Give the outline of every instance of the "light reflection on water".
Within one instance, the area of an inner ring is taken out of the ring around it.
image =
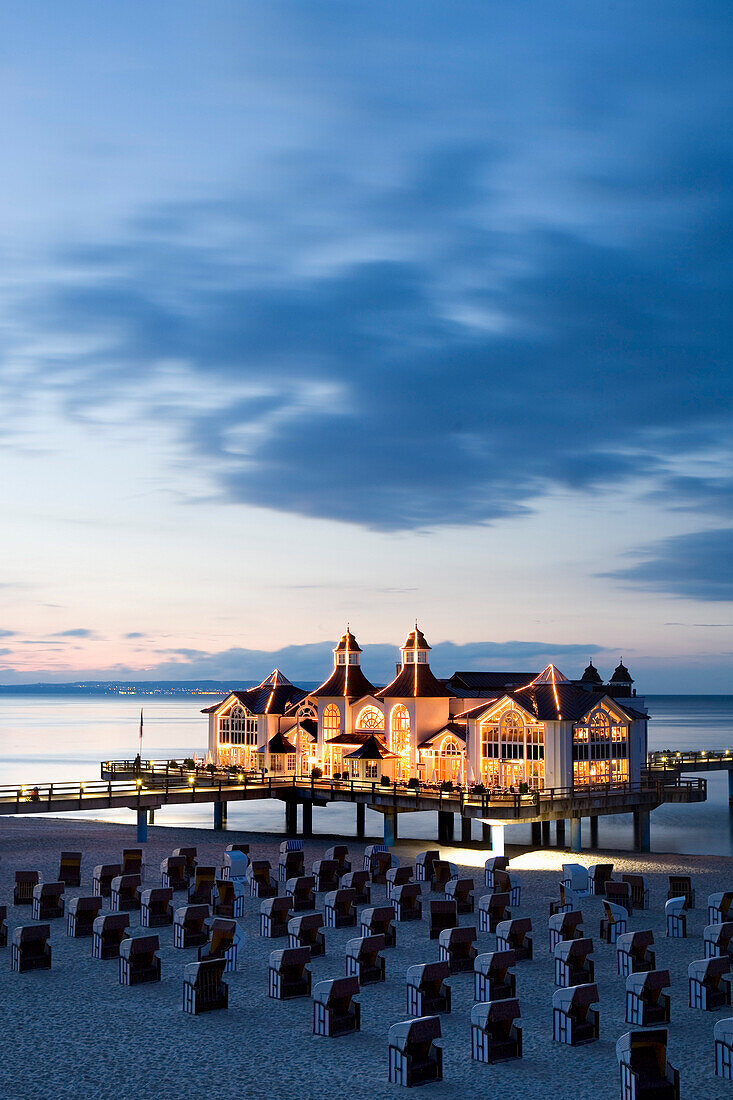
[[[140,705],[144,707],[144,755],[157,759],[181,758],[206,748],[206,718],[199,711],[214,700],[204,696],[186,699],[122,696],[96,698],[0,696],[0,784],[27,784],[98,779],[101,759],[132,756],[136,753]],[[708,774],[708,801],[700,805],[662,806],[652,814],[652,848],[657,851],[733,855],[733,814],[729,813],[726,773]],[[649,696],[646,701],[654,718],[649,727],[649,748],[680,748],[733,749],[733,696]],[[284,806],[277,800],[264,800],[244,805],[230,804],[228,822],[231,829],[283,832]],[[314,832],[353,835],[356,824],[353,806],[335,804],[313,812]],[[156,812],[156,824],[212,828],[211,806],[170,807]],[[633,845],[630,814],[600,818],[599,842],[602,847],[628,849]],[[400,815],[400,835],[435,840],[436,815],[429,813]],[[131,810],[77,815],[131,823]],[[507,843],[526,843],[529,839],[529,826],[508,827]],[[367,809],[367,834],[379,836],[382,828],[382,816]]]

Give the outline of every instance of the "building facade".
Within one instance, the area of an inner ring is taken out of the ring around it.
[[[552,664],[540,672],[456,672],[448,679],[437,678],[430,666],[430,647],[417,624],[404,641],[394,679],[383,688],[370,683],[361,667],[362,650],[348,627],[334,650],[333,670],[320,686],[310,692],[295,686],[277,669],[257,687],[235,692],[206,711],[209,721],[209,757],[215,764],[276,774],[310,775],[315,767],[326,776],[368,781],[417,779],[426,783],[480,784],[489,789],[583,788],[595,784],[638,782],[646,762],[648,713],[622,660],[606,685],[591,661],[580,680],[571,681]]]

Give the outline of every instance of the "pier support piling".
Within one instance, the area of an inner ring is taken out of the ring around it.
[[[543,821],[541,824],[541,841],[543,847],[549,847],[551,842],[551,832],[550,834],[551,825],[550,821]]]
[[[452,843],[454,839],[454,813],[447,811],[438,811],[438,841],[444,843]]]
[[[505,853],[505,826],[495,823],[492,827],[492,854],[495,856],[503,856]]]
[[[580,817],[574,817],[570,819],[570,850],[574,853],[580,853],[582,845],[581,822]]]
[[[397,812],[393,810],[386,810],[383,815],[384,819],[384,843],[389,847],[393,847],[398,837],[397,816]]]
[[[288,799],[285,803],[285,831],[287,836],[292,837],[297,836],[297,831],[298,803],[293,799]]]
[[[542,843],[541,824],[540,822],[531,822],[531,843],[533,847],[540,847]]]
[[[219,831],[223,830],[227,819],[226,806],[226,802],[213,802],[214,826],[214,830]]]
[[[729,806],[733,807],[733,769],[728,769],[728,790]]]
[[[312,802],[308,801],[304,801],[302,804],[302,833],[303,837],[312,837],[313,833],[312,818]]]
[[[366,806],[362,803],[356,803],[356,834],[357,838],[365,838],[365,814]]]
[[[590,849],[598,849],[598,830],[599,820],[597,815],[595,816],[591,816],[589,820],[590,826]]]
[[[556,845],[559,847],[564,847],[566,843],[565,828],[565,819],[558,819],[556,822]]]
[[[469,818],[461,817],[461,840],[463,844],[467,844],[471,843],[472,838],[471,819]]]
[[[148,810],[148,815],[147,820],[149,825],[153,825],[155,820],[155,813],[154,809]]]
[[[487,822],[482,822],[482,840],[484,847],[492,848],[492,826]]]
[[[636,851],[643,852],[650,852],[650,815],[649,811],[635,811],[633,815],[634,839],[634,847]]]
[[[137,809],[137,831],[136,838],[138,843],[145,843],[147,840],[147,816],[148,812],[147,809]]]

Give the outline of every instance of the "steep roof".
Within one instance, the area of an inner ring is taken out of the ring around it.
[[[580,682],[583,683],[602,684],[602,679],[598,671],[591,660],[584,671]]]
[[[314,691],[309,693],[311,696],[354,699],[358,699],[368,695],[374,695],[376,689],[366,677],[359,665],[336,665],[330,677]]]
[[[346,754],[346,759],[377,759],[394,758],[395,754],[389,751],[386,747],[379,743],[372,733],[357,749],[350,753]]]
[[[466,724],[454,721],[450,721],[436,732],[430,734],[419,743],[419,748],[427,748],[445,734],[450,734],[454,735],[465,743],[467,737]]]
[[[624,705],[621,701],[609,696],[586,690],[579,685],[568,681],[562,681],[555,684],[546,682],[529,684],[522,688],[498,694],[495,698],[454,716],[454,719],[465,719],[478,718],[493,705],[502,699],[509,698],[538,721],[579,721],[599,705],[600,700],[607,699],[608,704],[620,710],[630,718],[648,718],[646,714]]]
[[[270,754],[291,754],[296,752],[296,747],[282,734],[278,732],[272,737],[268,743],[267,749]]]
[[[537,674],[533,672],[500,672],[478,671],[456,671],[447,682],[447,686],[455,696],[468,698],[491,694],[501,689],[509,689],[527,684],[533,680]]]
[[[361,648],[348,627],[346,631],[335,648],[334,652],[362,652]]]
[[[615,670],[611,678],[611,683],[635,683],[624,663],[621,657],[619,664]]]
[[[239,691],[233,691],[229,696],[201,712],[210,713],[217,710],[233,696],[252,714],[268,714],[283,715],[289,706],[302,700],[308,693],[292,684],[279,670],[275,669],[268,677],[255,687]]]
[[[408,635],[401,649],[410,649],[414,650],[418,649],[427,650],[431,649],[423,633],[416,624],[414,629]]]
[[[452,697],[452,693],[434,676],[428,664],[413,663],[404,665],[394,680],[388,685],[376,693],[376,697],[383,699],[390,698],[399,698],[418,697],[441,698]]]

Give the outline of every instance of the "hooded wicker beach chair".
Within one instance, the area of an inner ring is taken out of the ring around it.
[[[627,882],[619,882],[612,880],[608,880],[605,885],[605,899],[609,902],[618,906],[625,908],[630,917],[633,912],[631,885]]]
[[[186,905],[175,910],[173,925],[173,947],[180,949],[187,949],[204,945],[208,942],[209,930],[206,922],[210,915],[210,907],[206,905]]]
[[[652,949],[654,944],[654,935],[652,930],[641,930],[620,935],[616,942],[618,973],[623,976],[627,976],[632,973],[654,970],[656,965],[656,958],[655,953]]]
[[[49,923],[34,925],[20,925],[14,929],[12,938],[11,969],[17,973],[41,969],[51,969],[52,959]]]
[[[727,956],[693,961],[688,968],[689,992],[689,1007],[710,1011],[731,1005],[730,960]]]
[[[496,943],[497,951],[514,951],[517,962],[533,959],[532,923],[530,918],[515,918],[497,924],[496,933],[497,939]]]
[[[346,970],[347,976],[355,976],[359,981],[360,985],[385,981],[385,958],[379,953],[385,949],[384,935],[372,935],[355,938],[346,942]]]
[[[562,987],[567,987],[592,983],[594,979],[593,941],[587,937],[573,940],[559,942],[555,947],[553,952],[555,964],[555,984]]]
[[[580,910],[580,897],[568,887],[561,883],[559,887],[560,896],[558,901],[550,901],[549,912],[551,916],[568,912]]]
[[[471,1027],[472,1058],[483,1063],[492,1063],[522,1057],[522,1034],[521,1025],[517,1022],[521,1015],[519,1003],[515,998],[476,1004],[472,1007],[470,1019]]]
[[[733,891],[731,892],[722,892],[709,895],[707,900],[708,912],[708,924],[714,924],[727,922],[729,918],[733,918]]]
[[[325,919],[322,913],[309,913],[291,917],[288,923],[288,943],[291,948],[302,947],[309,947],[312,957],[325,956],[325,937],[322,930],[325,925]]]
[[[430,962],[409,967],[406,976],[406,1012],[412,1016],[420,1016],[451,1012],[451,987],[446,983],[450,975],[449,965],[445,962]]]
[[[140,891],[140,923],[142,927],[152,928],[172,925],[174,912],[173,903],[173,890],[169,888],[157,887]]]
[[[575,1046],[599,1040],[599,1014],[597,1009],[591,1007],[599,1001],[598,986],[591,983],[567,988],[561,988],[555,991],[552,998],[553,1016],[553,1037],[555,1041],[569,1045]]]
[[[63,918],[65,911],[64,891],[65,885],[62,881],[54,883],[45,883],[36,885],[33,890],[32,913],[33,919],[42,921]]]
[[[431,890],[432,892],[445,894],[445,889],[448,882],[452,879],[458,877],[458,867],[447,860],[438,859],[433,861],[431,883]]]
[[[82,853],[75,851],[62,851],[60,854],[60,860],[58,880],[64,882],[67,887],[79,887],[81,884],[81,871]]]
[[[649,890],[646,886],[643,876],[639,874],[622,874],[622,882],[627,883],[631,889],[631,901],[633,909],[646,910],[649,906]]]
[[[588,871],[584,866],[576,863],[562,863],[562,871],[561,884],[568,889],[573,891],[576,896],[580,898],[589,896],[590,892],[590,885]]]
[[[348,857],[349,853],[348,846],[344,844],[336,844],[326,850],[325,857],[328,860],[334,860],[338,863],[340,876],[351,871],[351,862]]]
[[[393,905],[364,908],[361,914],[361,936],[383,935],[385,939],[385,948],[396,947],[396,929],[395,910]]]
[[[704,952],[706,958],[719,957],[727,957],[733,961],[733,921],[706,926],[703,932]]]
[[[141,904],[141,877],[139,873],[117,875],[111,880],[110,901],[112,911],[127,911],[139,909]]]
[[[439,947],[440,961],[448,963],[451,973],[457,973],[474,970],[474,962],[478,953],[475,945],[477,934],[475,927],[457,927],[443,930],[439,937]]]
[[[273,952],[269,956],[268,992],[271,998],[282,1000],[310,996],[311,990],[311,972],[309,966],[311,955],[308,947],[281,949]]]
[[[233,972],[237,970],[239,948],[244,940],[235,920],[218,917],[206,919],[205,926],[208,938],[206,942],[198,948],[198,961],[205,961],[213,959],[225,961],[225,972]]]
[[[271,866],[269,860],[253,860],[250,865],[246,874],[251,897],[268,898],[276,897],[278,893],[278,884],[271,875]]]
[[[194,905],[201,904],[210,904],[212,899],[216,876],[216,866],[203,866],[197,864],[192,877],[189,881],[188,892],[188,903]]]
[[[566,940],[578,939],[583,937],[582,922],[583,918],[580,910],[563,913],[558,913],[551,916],[548,921],[549,949],[551,953],[557,943]]]
[[[451,879],[446,883],[444,895],[445,900],[455,900],[457,905],[459,914],[466,914],[473,913],[475,908],[474,883],[472,878],[465,878],[456,877]]]
[[[516,977],[510,970],[516,965],[516,958],[514,952],[510,950],[478,954],[474,960],[474,1000],[479,1001],[494,1001],[503,1000],[514,997],[516,993]]]
[[[733,1017],[717,1021],[714,1027],[715,1061],[716,1075],[727,1080],[733,1080]]]
[[[159,953],[159,935],[147,935],[140,937],[122,939],[119,950],[119,978],[120,984],[127,986],[160,981],[161,975],[161,963]]]
[[[482,896],[479,901],[479,928],[481,932],[495,933],[498,924],[511,918],[512,914],[509,908],[510,901],[508,893],[495,893]]]
[[[7,947],[8,940],[7,905],[0,905],[0,948],[4,948]]]
[[[619,1065],[621,1082],[621,1100],[679,1100],[679,1073],[666,1059],[667,1035],[666,1029],[640,1032],[629,1032],[621,1036],[616,1044],[616,1054]]]
[[[326,894],[324,901],[325,922],[327,928],[355,927],[357,923],[356,891],[352,889],[336,889]]]
[[[429,905],[430,920],[429,933],[429,939],[438,939],[442,931],[447,928],[452,928],[458,926],[458,918],[457,905],[455,901],[444,901],[430,900]]]
[[[33,893],[34,889],[41,881],[40,873],[35,870],[21,870],[15,872],[14,883],[13,903],[15,906],[26,905],[32,905],[33,901]]]
[[[436,861],[440,860],[440,854],[439,850],[427,850],[417,855],[415,863],[415,880],[419,882],[431,882],[433,875],[433,866]]]
[[[313,1030],[316,1035],[331,1037],[346,1034],[360,1029],[360,1005],[356,998],[359,992],[359,983],[356,977],[344,977],[318,982],[313,989],[312,996],[314,1013],[313,1020]]]
[[[607,901],[603,901],[604,916],[600,922],[600,938],[605,942],[611,944],[616,943],[619,937],[627,932],[628,920],[628,912],[626,908]]]
[[[613,863],[598,863],[588,867],[588,882],[590,894],[598,896],[604,896],[606,883],[610,880],[613,872]]]
[[[642,1026],[657,1026],[670,1022],[670,997],[662,991],[671,985],[669,970],[653,970],[646,972],[631,973],[626,980],[626,1023]]]
[[[250,863],[249,853],[235,849],[231,850],[227,849],[224,853],[222,872],[222,878],[233,881],[245,881]]]
[[[316,883],[315,876],[303,876],[289,878],[285,884],[286,895],[291,899],[293,912],[311,911],[315,909],[316,899]]]
[[[119,958],[120,943],[130,935],[130,913],[108,913],[101,914],[94,919],[92,941],[92,956],[97,959],[103,960]]]
[[[133,849],[123,849],[121,865],[123,875],[138,875],[143,876],[144,862],[143,850],[139,848]]]
[[[422,919],[421,885],[417,882],[408,882],[394,888],[391,901],[395,907],[397,921],[402,922]]]
[[[188,880],[186,864],[186,860],[184,856],[169,856],[162,861],[160,866],[161,874],[161,884],[163,888],[169,888],[175,891],[186,890]]]
[[[388,1031],[389,1077],[390,1083],[409,1087],[442,1080],[442,1051],[437,1041],[441,1036],[441,1026],[439,1016],[432,1015],[393,1024]]]
[[[695,893],[690,875],[669,875],[669,889],[667,899],[675,898],[681,895],[686,898],[686,908],[693,911],[695,907]]]
[[[408,883],[413,879],[414,869],[411,865],[391,867],[386,874],[386,897],[388,901],[393,900],[394,890],[398,887]]]
[[[354,889],[356,892],[357,904],[369,904],[371,897],[371,889],[369,871],[359,870],[355,871],[347,872],[341,877],[340,886],[344,888]]]
[[[193,846],[185,846],[174,849],[172,855],[185,858],[185,873],[187,883],[193,876],[197,861],[197,847]]]
[[[205,961],[188,963],[184,968],[183,993],[183,1011],[192,1016],[215,1010],[226,1009],[228,1005],[228,985],[223,979],[225,964],[223,960],[214,959]]]
[[[686,900],[683,895],[679,897],[670,899],[665,902],[665,912],[666,932],[668,938],[686,938],[687,932]]]
[[[280,938],[288,935],[288,922],[292,908],[292,901],[290,897],[273,897],[262,900],[260,907],[260,936],[267,938]]]
[[[212,895],[212,909],[214,915],[233,919],[245,917],[245,887],[241,881],[234,880],[216,879],[214,885],[214,891]]]
[[[304,854],[302,841],[290,839],[282,842],[280,846],[278,869],[279,882],[284,883],[289,879],[304,875]]]
[[[96,896],[105,897],[111,897],[112,881],[122,874],[122,869],[121,864],[102,864],[94,867],[92,880],[93,892]]]
[[[338,861],[334,860],[321,859],[313,862],[312,867],[312,873],[315,878],[316,884],[316,891],[320,893],[326,893],[337,890],[339,886],[339,866]]]
[[[509,859],[505,856],[494,856],[489,858],[485,861],[484,868],[484,879],[485,885],[488,889],[492,890],[496,889],[495,873],[498,871],[508,872]]]

